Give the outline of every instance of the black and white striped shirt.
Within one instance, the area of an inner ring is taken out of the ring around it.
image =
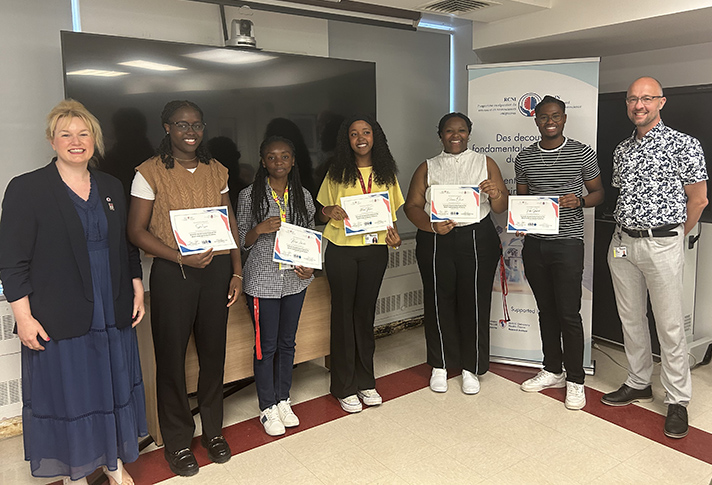
[[[589,181],[600,175],[600,171],[595,153],[590,147],[572,139],[565,138],[564,143],[555,149],[547,150],[540,147],[538,143],[533,144],[521,151],[515,161],[516,184],[528,185],[528,194],[533,195],[561,196],[572,193],[579,197],[583,195],[584,181]],[[583,210],[579,208],[560,208],[559,235],[535,235],[538,237],[550,239],[573,238],[584,239],[584,223]]]

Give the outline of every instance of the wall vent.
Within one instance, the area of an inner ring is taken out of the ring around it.
[[[474,0],[441,0],[421,6],[420,9],[425,11],[446,14],[455,14],[459,15],[481,9],[493,6],[498,4],[493,2],[489,2]]]
[[[20,403],[21,399],[21,378],[17,378],[6,381],[0,382],[0,407]]]
[[[396,311],[404,311],[414,307],[423,306],[423,292],[422,288],[417,290],[407,291],[401,294],[396,294],[382,297],[377,300],[376,307],[376,315],[387,314]]]
[[[3,314],[0,320],[0,340],[8,340],[18,338],[13,332],[15,322],[14,318],[12,314]]]

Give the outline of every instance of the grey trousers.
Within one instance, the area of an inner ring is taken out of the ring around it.
[[[646,289],[649,294],[655,319],[658,338],[660,343],[662,364],[661,381],[666,391],[665,403],[687,405],[691,398],[692,390],[687,345],[684,329],[682,304],[684,253],[684,230],[682,224],[675,230],[679,233],[673,237],[655,237],[633,238],[618,228],[614,233],[608,252],[608,261],[623,331],[625,350],[628,361],[629,373],[625,384],[634,389],[643,389],[652,383],[653,361],[647,315]],[[614,257],[614,248],[625,247],[626,257]]]

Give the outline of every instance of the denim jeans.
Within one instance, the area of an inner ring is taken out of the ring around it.
[[[582,292],[582,282],[584,255],[584,246],[582,240],[572,238],[560,239],[545,239],[526,236],[522,254],[526,277],[535,296],[539,313],[539,322],[545,370],[557,374],[562,372],[562,362],[566,369],[568,381],[583,385],[585,377],[583,366],[584,344],[584,333],[580,312]]]
[[[254,366],[254,374],[260,410],[262,411],[283,400],[288,399],[291,387],[295,350],[295,337],[306,290],[296,294],[285,296],[279,299],[255,298],[246,294],[248,309],[255,325],[255,304],[258,303],[260,345],[262,358],[257,359],[257,342],[255,347]]]

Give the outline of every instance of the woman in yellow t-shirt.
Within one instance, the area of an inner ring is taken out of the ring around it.
[[[368,406],[379,405],[383,400],[376,390],[373,363],[375,344],[373,329],[376,302],[388,261],[388,246],[397,249],[402,242],[394,224],[386,230],[370,234],[346,235],[344,225],[348,215],[340,205],[341,197],[381,192],[388,192],[393,222],[396,220],[395,211],[404,204],[404,199],[396,176],[397,168],[381,126],[369,116],[355,116],[343,122],[337,136],[336,154],[317,196],[318,202],[324,206],[318,217],[325,223],[324,237],[329,240],[325,255],[326,269],[331,291],[331,394],[337,398],[345,411],[354,413],[362,410],[361,400]]]

